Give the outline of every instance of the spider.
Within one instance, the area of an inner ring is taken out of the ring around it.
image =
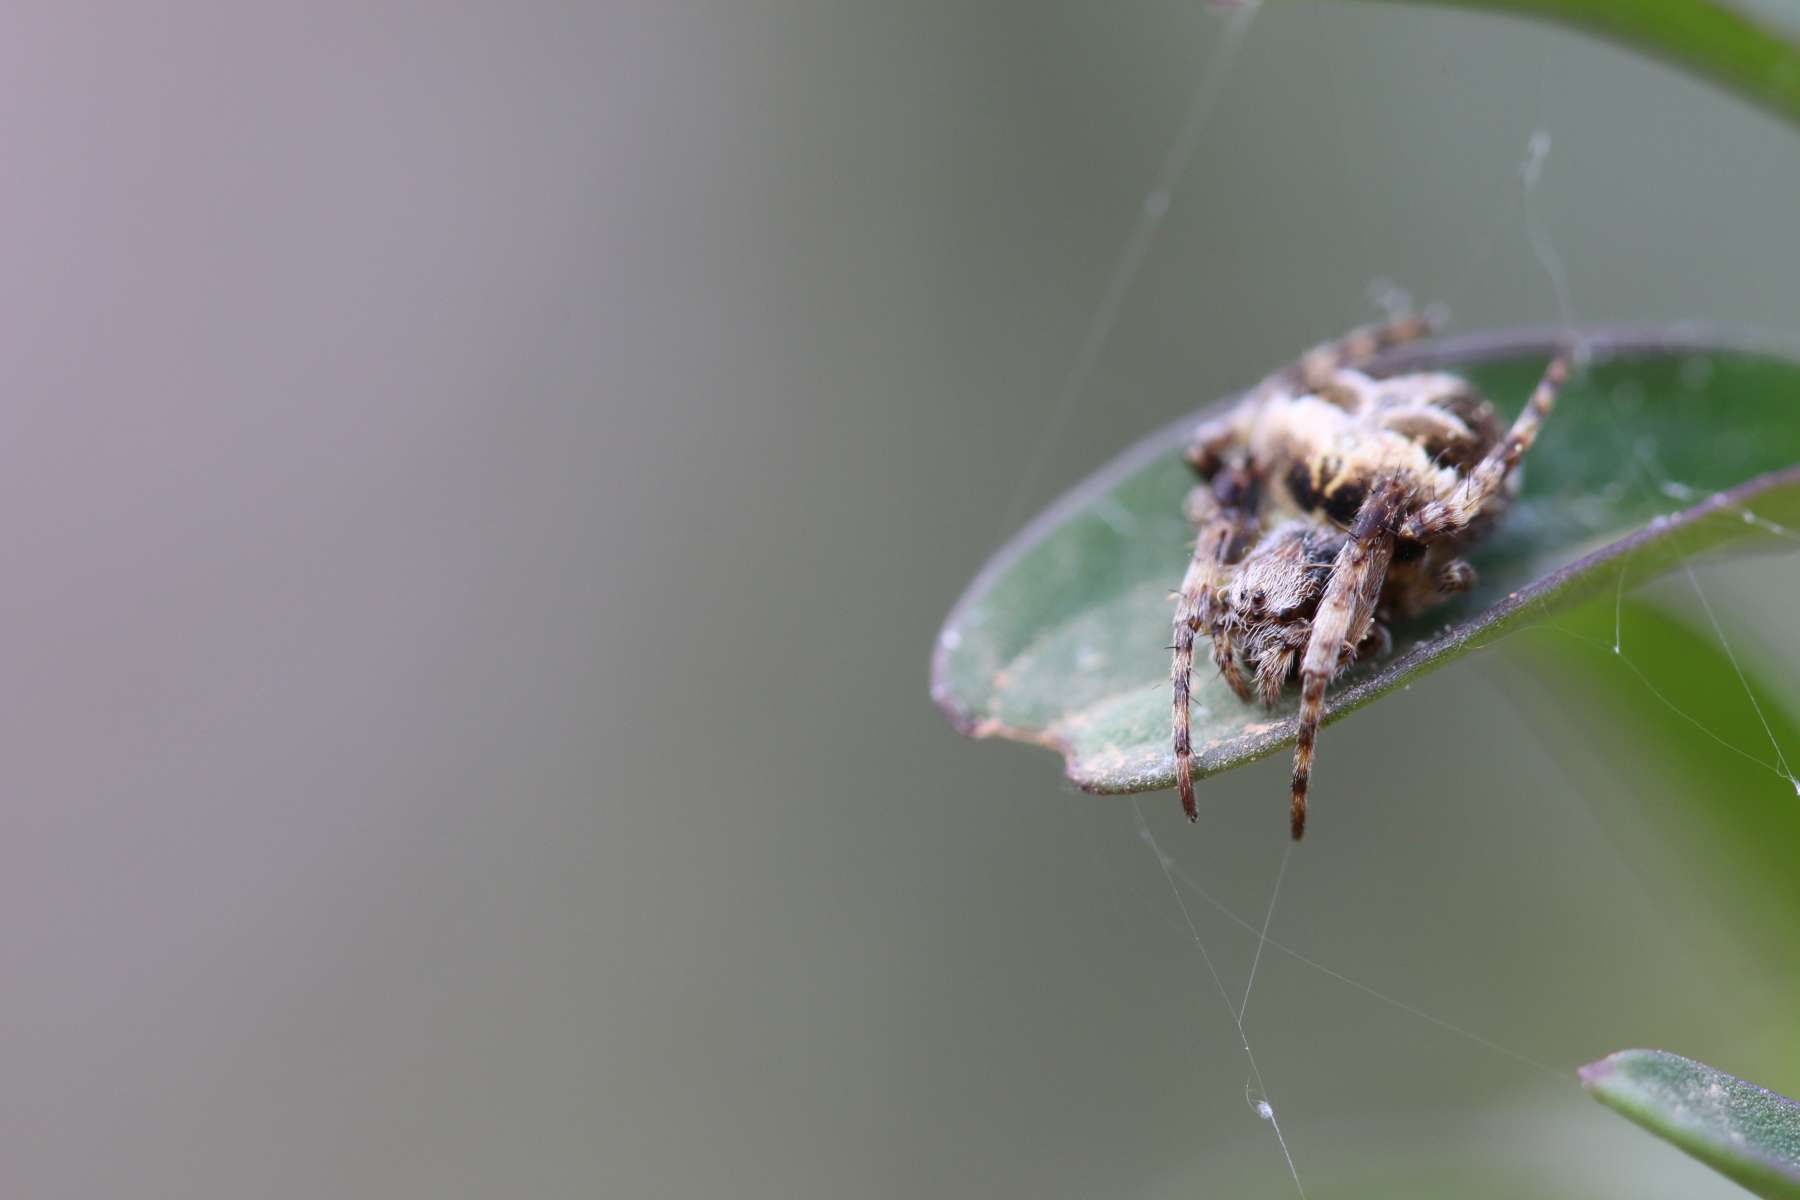
[[[1568,355],[1556,354],[1511,429],[1464,378],[1429,371],[1376,379],[1359,369],[1380,351],[1427,335],[1434,326],[1426,318],[1402,317],[1318,346],[1253,389],[1232,411],[1199,426],[1184,455],[1200,478],[1183,507],[1199,536],[1177,598],[1173,652],[1173,741],[1180,798],[1189,820],[1197,820],[1191,763],[1189,693],[1196,636],[1210,638],[1212,662],[1239,697],[1273,707],[1290,679],[1301,684],[1297,739],[1291,787],[1291,836],[1303,836],[1314,748],[1328,682],[1352,662],[1385,654],[1391,647],[1388,622],[1417,616],[1474,585],[1475,573],[1461,553],[1492,529],[1517,491],[1519,461],[1532,444],[1568,372]]]

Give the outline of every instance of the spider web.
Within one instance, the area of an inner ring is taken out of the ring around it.
[[[1712,730],[1707,724],[1679,706],[1653,682],[1651,676],[1625,653],[1623,597],[1631,567],[1632,552],[1621,558],[1614,589],[1614,632],[1611,651],[1661,703],[1723,747],[1764,767],[1785,780],[1800,796],[1800,783],[1789,766],[1786,754],[1745,674],[1715,608],[1689,558],[1682,563],[1683,572],[1773,751],[1773,762],[1766,761]],[[1531,136],[1521,169],[1526,230],[1534,254],[1552,286],[1563,327],[1570,332],[1578,363],[1586,360],[1585,348],[1572,336],[1576,326],[1566,273],[1561,258],[1533,204],[1552,145],[1550,131],[1539,128]],[[1627,483],[1643,497],[1692,502],[1702,498],[1697,490],[1672,477],[1661,464],[1652,445],[1632,437],[1617,410],[1619,396],[1610,393],[1604,398],[1619,444],[1618,460],[1630,464]],[[1800,536],[1748,508],[1736,506],[1742,520],[1778,537],[1800,540]],[[1705,369],[1689,373],[1688,383],[1698,386],[1705,382]],[[1562,633],[1579,636],[1563,628]]]
[[[1181,121],[1164,154],[1087,323],[1065,381],[1040,429],[1003,516],[1002,532],[1010,531],[1021,520],[1024,506],[1089,383],[1128,294],[1171,207],[1260,5],[1258,0],[1213,6],[1225,11],[1222,31],[1192,93]],[[1242,1000],[1235,1004],[1200,934],[1178,883],[1176,860],[1162,852],[1135,796],[1132,800],[1141,836],[1158,862],[1188,935],[1232,1020],[1251,1075],[1244,1088],[1247,1104],[1270,1126],[1298,1195],[1306,1195],[1294,1157],[1280,1126],[1244,1024],[1254,981],[1254,966],[1246,981]],[[1258,964],[1288,859],[1285,851],[1264,922],[1259,932]]]
[[[1025,513],[1023,509],[1081,397],[1087,389],[1130,290],[1137,279],[1186,174],[1230,75],[1258,8],[1259,0],[1239,5],[1214,5],[1229,9],[1219,37],[1192,93],[1181,121],[1164,154],[1088,320],[1069,371],[1039,430],[1001,522],[1001,534],[1011,533]]]
[[[1536,1076],[1554,1079],[1563,1088],[1574,1089],[1573,1064],[1555,1065],[1370,984],[1270,935],[1293,852],[1292,842],[1283,848],[1260,922],[1242,914],[1212,893],[1158,841],[1139,800],[1132,798],[1138,834],[1156,862],[1173,904],[1174,915],[1164,917],[1193,947],[1225,1009],[1248,1070],[1243,1092],[1249,1109],[1269,1126],[1297,1195],[1307,1195],[1293,1148],[1284,1132],[1247,1029],[1259,969],[1269,951]],[[1016,484],[1002,524],[1010,532],[1090,382],[1126,300],[1181,185],[1257,11],[1256,0],[1244,4],[1214,4],[1224,12],[1219,35],[1092,312],[1068,372]],[[1683,573],[1761,725],[1773,759],[1745,749],[1678,705],[1628,653],[1623,597],[1632,563],[1629,554],[1620,564],[1616,586],[1613,655],[1657,699],[1721,746],[1766,768],[1800,793],[1800,782],[1743,671],[1720,617],[1692,564],[1684,564]],[[1552,135],[1539,119],[1519,165],[1523,238],[1551,293],[1560,325],[1575,330],[1575,307],[1564,261],[1536,205],[1553,149]],[[1190,897],[1256,940],[1240,996],[1236,1000],[1196,923]],[[1619,419],[1619,436],[1632,466],[1631,485],[1680,502],[1696,499],[1695,490],[1663,471],[1651,452],[1635,445]],[[1411,308],[1411,299],[1399,285],[1379,278],[1370,285],[1370,300],[1391,315]],[[1800,540],[1800,534],[1745,508],[1740,518],[1776,536]],[[1485,261],[1504,242],[1502,229],[1478,258]],[[1585,348],[1576,344],[1577,369],[1586,363]]]
[[[1723,748],[1758,763],[1785,780],[1799,796],[1800,785],[1725,632],[1691,559],[1682,561],[1684,575],[1761,726],[1762,732],[1773,751],[1773,763],[1764,760],[1714,731],[1707,724],[1677,705],[1625,651],[1623,598],[1632,562],[1632,552],[1621,559],[1615,584],[1613,654],[1662,703]],[[1577,325],[1564,261],[1536,205],[1553,142],[1550,130],[1541,126],[1541,87],[1538,96],[1540,125],[1531,135],[1520,167],[1523,221],[1532,253],[1552,289],[1561,326],[1570,333],[1578,368],[1587,363],[1587,348],[1573,336]],[[1690,502],[1701,498],[1696,490],[1673,478],[1662,466],[1652,445],[1632,437],[1618,411],[1619,395],[1606,395],[1607,412],[1618,438],[1619,460],[1630,464],[1629,485],[1643,496]],[[1738,508],[1742,519],[1770,534],[1800,540],[1794,533],[1746,508]],[[1705,383],[1704,359],[1697,359],[1700,370],[1689,373],[1688,382],[1697,386]],[[1557,632],[1579,636],[1559,627]]]

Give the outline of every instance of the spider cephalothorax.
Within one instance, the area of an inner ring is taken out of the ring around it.
[[[1460,376],[1432,372],[1374,378],[1357,370],[1379,351],[1430,332],[1426,320],[1405,318],[1320,346],[1255,388],[1231,412],[1198,428],[1186,455],[1202,482],[1189,493],[1185,512],[1200,534],[1179,595],[1175,620],[1174,751],[1183,807],[1196,819],[1189,732],[1189,690],[1195,636],[1209,638],[1213,662],[1239,697],[1273,705],[1291,678],[1302,685],[1290,814],[1295,839],[1303,833],[1313,748],[1328,681],[1355,659],[1385,653],[1390,644],[1387,622],[1418,615],[1474,584],[1474,571],[1459,554],[1492,528],[1517,490],[1517,470],[1567,374],[1567,357],[1556,356],[1510,431],[1484,399]]]

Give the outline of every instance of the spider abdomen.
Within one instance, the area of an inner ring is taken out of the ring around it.
[[[1475,450],[1476,461],[1489,448],[1452,418],[1427,430],[1417,408],[1409,412],[1405,428],[1391,428],[1383,423],[1384,410],[1375,406],[1353,413],[1310,396],[1268,398],[1249,423],[1250,459],[1273,484],[1274,499],[1295,515],[1323,520],[1347,530],[1374,487],[1385,480],[1398,480],[1413,501],[1446,496],[1463,481],[1467,469],[1457,464]]]

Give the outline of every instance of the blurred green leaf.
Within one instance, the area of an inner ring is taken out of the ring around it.
[[[1327,707],[1329,721],[1505,632],[1591,595],[1635,585],[1701,549],[1744,539],[1771,540],[1768,529],[1800,521],[1800,363],[1790,354],[1739,339],[1687,330],[1601,331],[1580,334],[1594,356],[1591,367],[1572,381],[1527,462],[1522,495],[1499,530],[1472,555],[1482,581],[1457,603],[1395,632],[1395,653],[1385,662],[1355,668],[1337,683]],[[1178,454],[1194,417],[1140,442],[1040,515],[984,568],[948,617],[933,657],[932,696],[957,728],[973,736],[1003,736],[1061,751],[1070,779],[1091,792],[1137,792],[1172,786],[1167,649],[1172,611],[1169,591],[1181,578],[1192,540],[1180,506],[1193,478]],[[1393,352],[1376,367],[1388,371],[1442,367],[1464,371],[1504,410],[1517,410],[1558,342],[1556,334],[1531,332],[1477,336]],[[1211,671],[1196,671],[1194,707],[1196,769],[1206,775],[1270,754],[1293,738],[1293,696],[1274,714],[1239,701]]]
[[[1691,918],[1715,950],[1736,945],[1743,955],[1733,966],[1739,1012],[1768,992],[1777,1028],[1785,1031],[1791,981],[1800,977],[1800,873],[1794,870],[1794,846],[1800,846],[1800,809],[1792,782],[1780,776],[1775,746],[1800,751],[1800,727],[1789,694],[1772,685],[1782,668],[1781,656],[1758,644],[1757,630],[1725,620],[1735,662],[1700,610],[1698,592],[1672,579],[1647,600],[1601,595],[1514,642],[1527,671],[1508,676],[1521,711],[1555,715],[1537,723],[1578,793],[1621,855],[1678,910],[1668,922]],[[1763,1051],[1800,1067],[1800,1047],[1784,1036]],[[1714,587],[1697,573],[1694,589]],[[1684,597],[1693,612],[1676,611]]]
[[[1767,1200],[1800,1200],[1800,1103],[1705,1065],[1661,1050],[1625,1050],[1579,1069],[1582,1083],[1596,1099]]]
[[[1784,29],[1771,19],[1773,6],[1766,0],[1761,5],[1725,0],[1402,0],[1448,7],[1477,8],[1547,20],[1577,28],[1671,63],[1722,86],[1796,124],[1800,124],[1800,48],[1793,28]]]

